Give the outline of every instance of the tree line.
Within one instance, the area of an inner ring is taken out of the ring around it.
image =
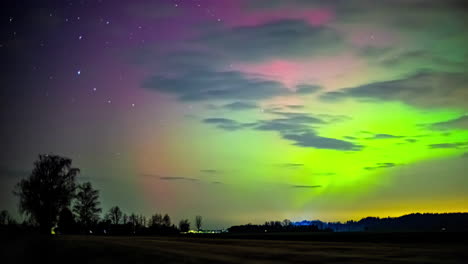
[[[102,211],[99,199],[99,191],[95,189],[90,182],[78,183],[76,179],[80,172],[79,168],[73,168],[71,159],[57,155],[47,155],[40,155],[34,163],[34,168],[29,176],[17,183],[13,192],[19,199],[19,212],[27,218],[23,224],[37,229],[40,233],[47,234],[61,233],[72,234],[113,234],[117,235],[144,234],[173,234],[190,231],[190,221],[186,219],[181,219],[177,225],[173,224],[168,214],[155,214],[148,218],[144,215],[132,213],[127,215],[117,206],[112,207],[101,217]],[[7,211],[2,211],[0,215],[0,226],[17,224]],[[201,230],[202,226],[202,216],[195,216],[196,229]]]

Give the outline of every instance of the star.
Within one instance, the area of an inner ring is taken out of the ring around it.
[[[81,70],[78,70],[77,73],[77,75],[81,75]]]
[[[93,92],[96,92],[97,90],[97,88],[95,86],[93,89]]]
[[[130,105],[133,107],[135,107],[135,104],[133,103]]]
[[[108,100],[107,103],[110,104],[111,104],[111,100]]]
[[[82,38],[81,34],[78,38],[80,41]]]
[[[109,25],[110,23],[110,21],[106,21],[106,25]]]

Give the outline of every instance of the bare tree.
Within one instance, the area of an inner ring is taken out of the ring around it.
[[[87,182],[78,186],[78,191],[75,204],[72,210],[78,215],[78,220],[83,226],[88,227],[99,219],[99,213],[101,212],[101,208],[99,208],[100,202],[98,201],[99,197],[99,191],[92,188],[91,182]]]
[[[120,224],[122,217],[122,212],[118,206],[113,206],[109,211],[106,217],[110,220],[112,224]]]
[[[200,230],[202,226],[202,216],[197,215],[195,218],[195,224],[198,231],[200,231]]]
[[[34,222],[38,224],[42,233],[50,233],[52,228],[57,222],[59,212],[64,208],[69,206],[71,201],[74,196],[75,188],[75,176],[79,173],[79,169],[71,167],[72,161],[71,159],[55,155],[39,155],[38,160],[35,161],[33,171],[29,177],[20,181],[16,186],[14,192],[19,198],[19,207],[20,213],[25,214]]]

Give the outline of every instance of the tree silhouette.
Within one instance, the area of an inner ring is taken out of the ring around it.
[[[122,212],[118,206],[111,207],[106,217],[110,220],[112,224],[116,225],[120,223],[123,214]]]
[[[164,226],[169,227],[171,225],[171,221],[169,215],[167,214],[165,214],[163,218],[163,224]]]
[[[2,210],[0,213],[0,225],[8,225],[12,223],[13,221],[13,220],[10,215],[8,211],[6,210]]]
[[[78,192],[76,196],[75,206],[74,204],[73,210],[78,217],[78,222],[84,227],[88,228],[99,219],[99,214],[102,210],[99,208],[100,202],[98,201],[99,197],[99,191],[94,189],[89,181],[78,186]]]
[[[75,232],[76,225],[73,213],[66,207],[61,210],[61,211],[59,215],[58,224],[58,230],[62,233],[71,233]]]
[[[153,227],[155,227],[163,225],[163,216],[160,214],[154,214],[153,216],[152,214],[149,225]]]
[[[198,231],[200,231],[202,224],[202,216],[197,215],[195,218],[195,224]]]
[[[179,228],[181,232],[188,232],[190,229],[190,224],[188,219],[184,219],[179,222]]]
[[[50,233],[52,227],[56,224],[59,213],[62,209],[69,206],[71,201],[74,196],[75,188],[75,176],[79,173],[79,169],[71,167],[72,161],[71,159],[55,155],[39,155],[38,159],[34,164],[34,169],[29,177],[20,181],[15,187],[14,194],[20,198],[19,207],[20,213],[25,214],[35,223],[38,224],[42,233]]]

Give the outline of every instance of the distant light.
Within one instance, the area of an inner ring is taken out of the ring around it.
[[[78,70],[77,73],[77,75],[80,75],[81,74],[81,70]]]

